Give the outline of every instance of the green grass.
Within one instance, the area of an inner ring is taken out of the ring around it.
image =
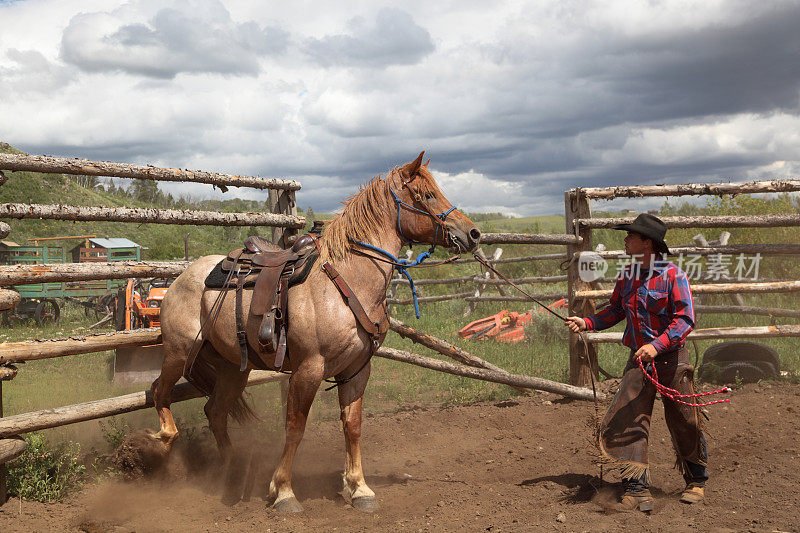
[[[502,231],[509,232],[542,233],[563,233],[565,230],[565,219],[563,215],[546,215],[544,216],[510,218],[498,219],[483,221],[477,224],[482,231],[489,232],[498,232]]]

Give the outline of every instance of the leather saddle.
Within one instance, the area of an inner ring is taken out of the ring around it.
[[[306,234],[299,237],[290,249],[285,249],[261,237],[253,236],[246,239],[243,247],[230,252],[212,271],[204,281],[207,288],[223,289],[221,296],[228,290],[236,290],[235,312],[236,316],[236,332],[241,354],[241,371],[247,370],[248,362],[257,368],[280,370],[286,357],[288,322],[288,288],[305,281],[319,254],[315,236]],[[243,308],[243,290],[253,290],[249,312],[245,318]],[[212,312],[204,328],[211,328],[217,313]]]

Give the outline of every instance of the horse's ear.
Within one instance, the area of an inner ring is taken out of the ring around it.
[[[421,166],[423,157],[425,152],[423,150],[417,158],[417,159],[410,163],[405,166],[404,169],[407,174],[410,178],[417,174]]]
[[[427,168],[431,160],[430,157],[422,166]]]

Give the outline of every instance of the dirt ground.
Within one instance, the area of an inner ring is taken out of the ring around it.
[[[257,486],[252,500],[228,506],[220,501],[218,469],[193,474],[174,464],[156,479],[94,484],[65,502],[56,504],[10,501],[0,509],[0,531],[88,531],[92,532],[205,531],[604,531],[628,528],[646,531],[800,531],[800,387],[786,384],[759,384],[735,390],[732,404],[709,407],[711,419],[708,425],[711,476],[703,505],[689,506],[677,501],[683,482],[674,465],[674,457],[659,403],[655,410],[651,440],[651,461],[656,509],[650,516],[635,512],[607,514],[596,503],[618,487],[607,479],[601,488],[589,440],[592,403],[564,400],[546,393],[507,401],[443,408],[415,407],[389,415],[365,418],[363,440],[364,464],[368,482],[376,494],[381,508],[374,514],[363,514],[346,504],[340,494],[344,442],[336,422],[310,423],[296,461],[294,489],[306,512],[299,515],[279,515],[261,497],[277,458],[280,442],[259,442],[255,457]],[[194,458],[209,454],[207,447],[199,446]]]

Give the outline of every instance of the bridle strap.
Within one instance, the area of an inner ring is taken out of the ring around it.
[[[430,217],[436,225],[436,231],[431,249],[432,251],[438,238],[439,230],[443,229],[443,238],[446,240],[449,233],[444,223],[448,215],[456,209],[456,206],[452,206],[447,210],[440,213],[435,213],[423,202],[419,193],[413,190],[409,184],[415,180],[418,174],[413,175],[410,179],[404,179],[402,172],[400,178],[403,188],[407,189],[414,199],[418,200],[423,209],[418,208],[402,201],[387,180],[387,184],[397,207],[397,223],[398,231],[403,239],[410,244],[418,244],[404,235],[400,221],[400,211],[401,207]]]

